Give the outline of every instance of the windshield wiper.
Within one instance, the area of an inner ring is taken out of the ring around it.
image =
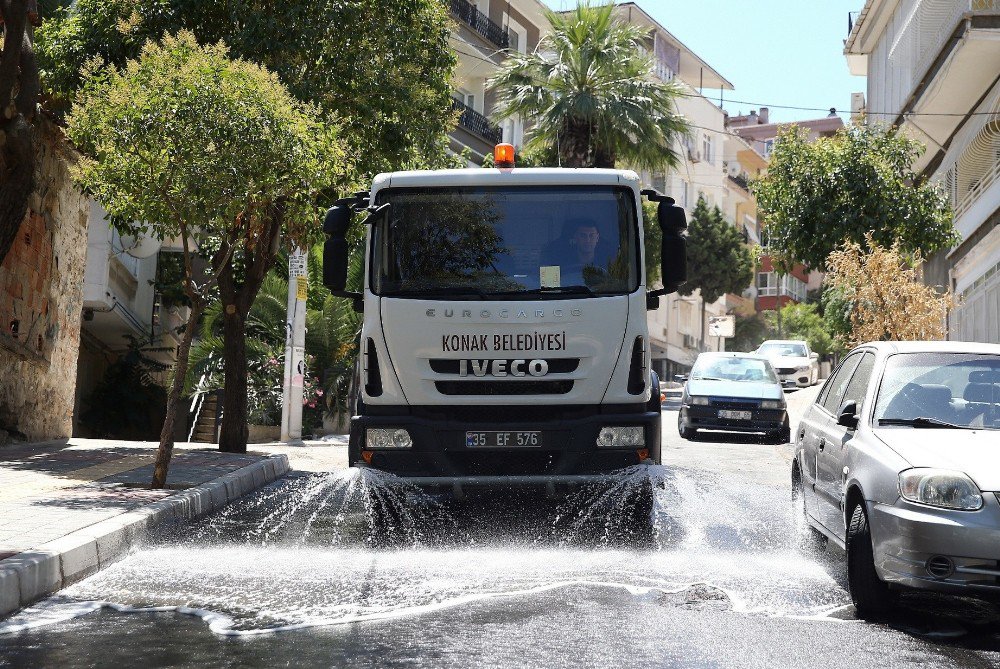
[[[709,376],[695,376],[690,378],[693,380],[715,380],[720,381],[729,380],[724,378]]]
[[[571,286],[545,287],[523,291],[524,294],[532,294],[536,295],[549,294],[584,294],[590,296],[596,296],[596,294],[592,289],[585,285],[572,285]]]
[[[913,418],[883,418],[878,421],[878,425],[901,425],[924,428],[974,429],[977,429],[970,426],[959,425],[933,418],[927,417],[917,417]]]
[[[433,288],[410,291],[400,291],[392,294],[393,297],[424,296],[433,296],[442,295],[457,296],[466,295],[475,296],[479,299],[484,300],[489,296],[480,288],[468,286],[450,286],[448,287]]]

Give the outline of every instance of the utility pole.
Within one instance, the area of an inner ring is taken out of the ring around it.
[[[296,247],[289,256],[288,304],[287,309],[285,357],[281,433],[281,440],[287,442],[301,441],[302,433],[302,404],[305,367],[304,351],[305,339],[305,324],[307,289],[307,256],[305,251]]]

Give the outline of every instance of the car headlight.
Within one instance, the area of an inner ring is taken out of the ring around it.
[[[807,366],[801,366],[797,368],[797,371],[802,372],[810,371],[811,367],[810,365],[805,365]]]
[[[695,405],[701,405],[706,406],[710,404],[709,398],[705,396],[688,396],[688,403]]]
[[[763,400],[760,404],[760,409],[785,409],[785,402],[781,400]]]
[[[611,426],[602,428],[597,439],[596,444],[598,448],[624,448],[641,447],[645,446],[644,428],[641,426]]]
[[[927,468],[916,468],[900,472],[899,477],[899,490],[902,497],[910,501],[942,508],[974,511],[983,507],[983,497],[977,486],[968,476],[961,472]]]
[[[412,439],[407,430],[400,428],[368,428],[366,431],[366,448],[373,449],[400,449],[411,448],[413,444]]]

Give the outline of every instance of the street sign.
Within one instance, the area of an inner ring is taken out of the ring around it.
[[[735,316],[731,315],[723,316],[710,316],[708,320],[708,333],[710,336],[723,337],[733,337],[735,333]]]

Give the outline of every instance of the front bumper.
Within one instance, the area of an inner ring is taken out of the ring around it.
[[[783,382],[787,380],[793,381],[797,387],[803,388],[811,385],[812,370],[799,371],[795,370],[784,373],[776,370],[776,374],[779,378],[779,382]]]
[[[900,500],[893,505],[875,504],[869,508],[876,569],[879,575],[885,581],[911,587],[955,594],[1000,596],[1000,501],[994,493],[984,493],[984,507],[978,511],[966,512],[930,508]],[[947,566],[950,562],[952,568],[934,575],[930,567]]]
[[[787,428],[789,424],[786,409],[752,409],[750,420],[740,420],[719,418],[719,407],[698,405],[682,405],[680,419],[692,428],[754,433],[765,432],[776,432]]]
[[[645,411],[645,405],[637,405],[633,411],[611,411],[597,406],[583,412],[565,413],[557,405],[543,418],[518,419],[516,410],[503,417],[490,417],[490,407],[483,407],[483,419],[432,417],[410,414],[356,416],[352,419],[348,459],[353,466],[364,465],[391,473],[418,485],[449,484],[458,481],[465,485],[502,485],[566,483],[587,483],[591,477],[599,479],[617,470],[644,462],[660,463],[660,411]],[[537,448],[474,448],[466,445],[466,431],[537,431],[542,433],[542,446]],[[645,446],[625,449],[597,449],[596,440],[602,426],[643,426],[645,437]],[[366,449],[365,434],[368,427],[406,428],[414,441],[410,449]],[[463,407],[465,414],[475,413],[474,407]],[[639,450],[648,451],[643,459]]]

